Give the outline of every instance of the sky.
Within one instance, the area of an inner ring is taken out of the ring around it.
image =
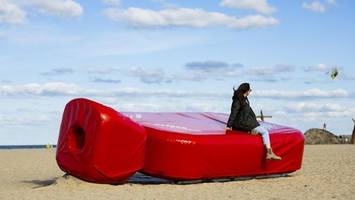
[[[232,100],[233,88],[244,82],[251,83],[252,92],[249,98],[252,108],[258,114],[262,108],[264,115],[273,115],[267,121],[292,127],[304,132],[311,128],[322,128],[325,122],[328,130],[338,135],[351,134],[354,124],[352,120],[355,116],[355,81],[354,54],[355,50],[354,1],[347,0],[298,0],[292,1],[270,0],[103,0],[0,0],[0,145],[44,144],[57,142],[62,115],[66,103],[74,98],[82,97],[94,100],[114,108],[118,111],[145,112],[220,112],[229,114]],[[332,81],[329,72],[334,68],[340,69],[338,77]]]

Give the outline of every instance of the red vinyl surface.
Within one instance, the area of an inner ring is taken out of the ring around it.
[[[118,112],[110,108],[86,99],[76,99],[67,104],[63,116],[57,150],[57,161],[62,170],[85,180],[102,183],[115,183],[124,182],[131,175],[137,171],[153,176],[175,180],[186,180],[265,175],[287,173],[295,171],[301,168],[304,144],[304,138],[302,133],[295,129],[270,123],[259,122],[270,131],[271,144],[275,153],[282,157],[282,161],[265,161],[265,152],[260,135],[251,135],[245,132],[235,131],[225,131],[228,114],[207,112],[176,112],[172,113],[162,112],[157,113],[145,112]],[[80,135],[84,135],[86,139],[82,140]],[[82,130],[78,130],[75,128],[80,126]]]
[[[56,159],[59,166],[63,171],[80,178],[88,181],[102,183],[120,183],[125,181],[138,170],[142,168],[144,164],[145,153],[146,135],[144,128],[137,124],[127,117],[110,108],[89,100],[83,99],[76,99],[69,102],[66,106],[63,115],[57,147]]]
[[[270,133],[271,144],[275,153],[283,158],[281,161],[269,161],[265,160],[265,149],[260,135],[251,135],[245,132],[237,131],[225,131],[226,123],[230,115],[222,113],[211,113],[207,112],[199,113],[180,112],[176,113],[142,113],[123,113],[145,127],[148,136],[146,146],[146,157],[144,167],[141,172],[158,177],[166,178],[176,180],[208,179],[230,177],[251,176],[289,173],[300,169],[302,161],[304,144],[304,137],[302,133],[295,129],[270,123],[260,122]]]

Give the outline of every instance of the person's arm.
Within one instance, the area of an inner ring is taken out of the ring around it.
[[[227,128],[231,129],[233,125],[237,115],[240,109],[240,107],[241,107],[239,102],[237,101],[239,100],[233,100],[231,108],[231,112],[227,123]]]

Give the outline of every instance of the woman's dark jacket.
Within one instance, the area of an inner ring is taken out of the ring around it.
[[[248,99],[246,97],[242,106],[241,104],[237,98],[233,98],[233,101],[231,107],[231,112],[228,120],[227,127],[229,127],[233,129],[246,131],[250,131],[260,125],[256,119],[256,115],[255,114],[250,106]]]

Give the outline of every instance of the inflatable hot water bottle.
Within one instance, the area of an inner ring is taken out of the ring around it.
[[[253,135],[240,131],[225,130],[226,125],[229,115],[224,113],[202,112],[120,112],[96,102],[83,98],[71,100],[66,106],[63,114],[58,141],[56,159],[60,168],[67,173],[84,180],[99,183],[108,183],[112,184],[123,183],[137,171],[152,176],[177,181],[212,179],[281,174],[291,173],[301,168],[304,145],[304,136],[300,131],[289,127],[263,122],[259,122],[269,130],[271,143],[274,152],[282,157],[282,161],[275,161],[265,160],[265,150],[260,135]]]

